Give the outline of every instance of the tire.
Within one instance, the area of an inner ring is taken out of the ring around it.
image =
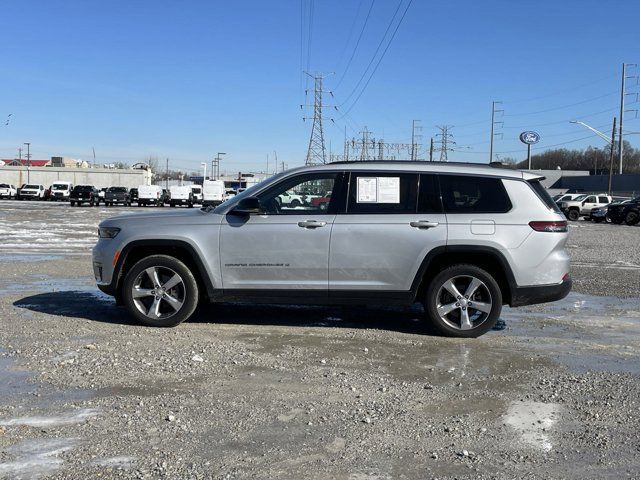
[[[569,210],[567,214],[567,218],[572,221],[576,221],[579,219],[580,215],[578,210],[574,209],[570,210]]]
[[[71,201],[70,204],[71,207],[74,207],[76,203],[77,202]]]
[[[126,273],[123,285],[122,297],[129,312],[137,321],[147,326],[166,327],[174,327],[191,317],[198,305],[199,293],[197,282],[190,270],[184,263],[173,257],[165,255],[152,255],[139,261]],[[161,286],[167,285],[177,275],[179,282],[165,293],[159,290],[157,296],[153,293],[158,287],[158,282],[152,279],[152,274],[154,270]],[[179,308],[175,310],[169,298],[181,301]],[[134,299],[134,291],[138,291],[140,296]],[[158,304],[158,309],[154,308]]]
[[[299,200],[295,199],[293,199],[290,204],[291,209],[292,208],[296,208],[300,206],[301,204]]]
[[[640,220],[640,212],[639,212],[635,210],[628,211],[625,217],[625,223],[630,226],[638,224]]]
[[[436,275],[428,285],[424,302],[424,308],[428,319],[438,332],[447,336],[469,338],[479,337],[494,327],[500,315],[502,307],[502,296],[501,291],[495,279],[486,271],[476,266],[468,264],[458,264],[447,268]],[[469,295],[469,299],[465,298],[469,288],[473,289]],[[464,316],[468,316],[469,322],[463,322]],[[473,300],[470,306],[465,305],[469,300]],[[482,305],[482,310],[473,307]],[[452,292],[458,292],[455,297]]]
[[[612,221],[608,214],[605,217],[606,224],[607,223],[612,223]]]

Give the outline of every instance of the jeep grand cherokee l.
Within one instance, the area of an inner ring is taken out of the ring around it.
[[[174,326],[191,317],[200,299],[216,302],[243,300],[262,303],[359,304],[424,305],[425,315],[441,334],[476,338],[496,325],[503,303],[513,307],[563,299],[570,289],[567,221],[540,183],[540,175],[490,166],[467,164],[398,161],[337,163],[288,170],[250,188],[217,207],[147,215],[127,215],[104,220],[99,226],[99,239],[93,251],[93,268],[98,287],[126,306],[133,317],[145,325]],[[293,208],[278,199],[303,192],[330,198],[327,206],[306,200]]]

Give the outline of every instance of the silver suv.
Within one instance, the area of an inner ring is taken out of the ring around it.
[[[513,307],[562,299],[570,292],[569,257],[565,247],[568,235],[566,220],[534,174],[486,165],[425,162],[345,162],[288,170],[246,190],[216,208],[114,217],[99,225],[99,240],[93,251],[93,265],[98,287],[121,303],[144,325],[172,327],[191,317],[199,300],[307,304],[378,304],[409,305],[422,302],[427,319],[444,335],[476,337],[494,327],[504,303]],[[281,198],[294,195],[304,200],[297,204],[281,202]]]

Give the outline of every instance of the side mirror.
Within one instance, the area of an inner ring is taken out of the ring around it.
[[[230,212],[231,213],[241,215],[247,215],[261,213],[262,209],[261,208],[259,199],[256,197],[246,197],[241,200]]]

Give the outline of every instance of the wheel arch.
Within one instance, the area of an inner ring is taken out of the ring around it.
[[[166,255],[174,257],[186,264],[193,273],[199,288],[210,300],[215,296],[215,290],[212,281],[201,258],[193,246],[186,241],[180,240],[149,240],[135,240],[127,244],[122,250],[115,267],[113,282],[116,300],[120,303],[122,296],[121,289],[126,272],[138,261],[152,255]]]
[[[465,245],[440,246],[429,252],[423,260],[413,281],[411,289],[414,301],[418,301],[424,297],[429,281],[438,273],[451,265],[468,263],[484,269],[494,277],[500,288],[504,304],[511,304],[514,290],[517,286],[512,270],[503,254],[497,249],[485,246]]]

